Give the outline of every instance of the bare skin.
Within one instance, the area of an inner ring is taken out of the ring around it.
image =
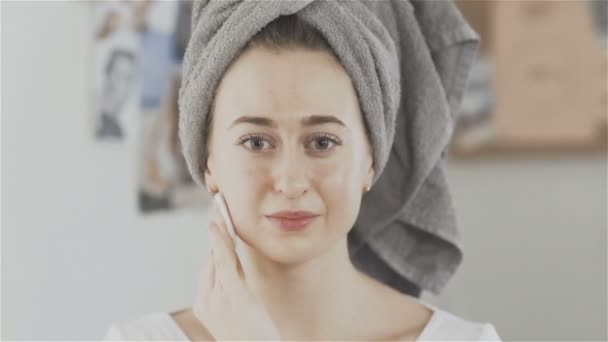
[[[360,341],[416,341],[431,318],[433,312],[427,307],[417,302],[415,298],[402,294],[383,284],[362,274],[362,281],[367,283],[369,289],[364,298],[369,298],[368,303],[364,304],[367,310],[361,310],[360,315],[356,320],[346,319],[360,330],[356,334],[331,339],[339,340]],[[169,314],[187,337],[192,341],[216,341],[203,325],[192,313],[192,309],[189,307]],[[373,327],[360,327],[360,322],[372,322]],[[378,312],[376,307],[382,307],[382,311]],[[335,327],[337,331],[341,327]],[[380,334],[375,331],[382,331]]]
[[[242,55],[225,74],[218,88],[209,143],[209,157],[205,174],[206,184],[210,193],[221,192],[225,197],[237,233],[245,244],[242,263],[247,287],[267,310],[282,340],[344,340],[357,341],[416,340],[432,316],[432,311],[412,297],[403,294],[357,270],[351,262],[348,251],[347,236],[358,215],[363,193],[372,183],[374,173],[371,154],[356,93],[349,75],[335,58],[324,52],[301,49],[276,53],[255,48]],[[304,210],[317,214],[318,218],[303,232],[291,235],[283,232],[267,216],[282,210]],[[178,326],[193,341],[215,339],[189,307],[170,314]],[[237,123],[240,116],[258,117],[256,121]],[[333,117],[332,121],[314,119],[313,114]],[[232,317],[219,317],[227,321]]]

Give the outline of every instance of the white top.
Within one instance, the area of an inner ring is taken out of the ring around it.
[[[455,340],[478,341],[501,341],[494,327],[491,323],[469,321],[443,310],[437,308],[429,304],[425,304],[433,310],[433,315],[423,330],[417,341],[438,341]],[[111,325],[103,340],[135,340],[158,341],[162,340],[181,341],[189,341],[188,337],[184,333],[170,315],[168,312],[155,312],[143,316],[137,319],[127,322],[117,322]]]

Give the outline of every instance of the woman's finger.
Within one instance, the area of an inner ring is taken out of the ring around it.
[[[216,231],[218,234],[219,240],[221,240],[217,242],[222,244],[222,253],[226,248],[227,258],[229,259],[225,260],[230,263],[235,265],[235,269],[236,271],[237,256],[235,252],[235,246],[233,241],[228,232],[227,228],[226,223],[223,219],[222,216],[217,207],[217,205],[214,201],[214,206],[217,219],[213,219],[217,224]]]
[[[220,226],[220,234],[222,238],[227,245],[227,247],[231,250],[235,250],[235,244],[233,240],[228,231],[227,223],[216,202],[214,202],[214,210],[215,216],[218,218],[215,220]]]
[[[206,258],[204,262],[204,265],[200,283],[201,283],[200,290],[204,295],[204,296],[208,296],[212,290],[215,282],[215,270],[213,258],[211,250],[209,250]],[[207,298],[202,298],[205,300]]]
[[[218,205],[214,200],[214,208],[213,212],[214,216],[213,219],[220,227],[219,231],[222,238],[225,243],[226,243],[229,250],[234,257],[235,268],[238,276],[242,278],[244,274],[243,268],[236,247],[236,242],[231,236],[224,218],[219,209]]]
[[[211,230],[212,240],[213,238],[213,254],[215,266],[215,277],[217,286],[224,289],[230,289],[237,285],[239,279],[236,267],[234,251],[230,251],[222,240],[220,235],[218,226],[214,225]]]
[[[238,278],[238,266],[239,268],[238,260],[236,254],[234,250],[230,249],[228,242],[226,240],[228,237],[224,234],[221,233],[221,227],[216,227],[216,244],[215,249],[217,254],[219,258],[218,264],[215,266],[221,267],[221,271],[228,279],[235,280]]]
[[[199,284],[195,298],[195,302],[192,309],[196,317],[203,322],[206,321],[206,315],[210,306],[212,293],[215,280],[215,270],[211,248],[209,250],[204,261],[199,280]]]

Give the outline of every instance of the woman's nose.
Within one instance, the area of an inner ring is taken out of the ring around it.
[[[274,183],[275,191],[281,192],[286,197],[291,199],[296,198],[306,193],[310,185],[307,173],[306,161],[295,153],[291,151],[285,151],[277,162],[276,166],[274,169]]]

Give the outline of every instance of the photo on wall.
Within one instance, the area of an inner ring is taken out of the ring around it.
[[[93,128],[95,139],[105,141],[123,141],[126,134],[126,118],[137,109],[137,96],[136,85],[138,62],[138,42],[134,4],[123,1],[103,1],[95,3],[94,11],[93,44]]]
[[[209,203],[206,191],[195,184],[188,171],[178,138],[178,93],[181,81],[181,70],[184,53],[190,34],[190,21],[192,1],[128,0],[105,0],[92,3],[94,21],[93,36],[93,133],[97,141],[116,141],[124,144],[127,138],[135,143],[135,154],[133,162],[136,174],[136,199],[139,212],[146,213],[184,208],[207,208]]]
[[[181,150],[178,134],[178,94],[181,81],[181,66],[189,35],[192,1],[145,1],[139,8],[141,28],[139,33],[141,86],[141,95],[139,105],[139,129],[137,153],[137,199],[140,212],[146,213],[184,208],[206,208],[210,202],[206,191],[195,183],[191,177]]]

